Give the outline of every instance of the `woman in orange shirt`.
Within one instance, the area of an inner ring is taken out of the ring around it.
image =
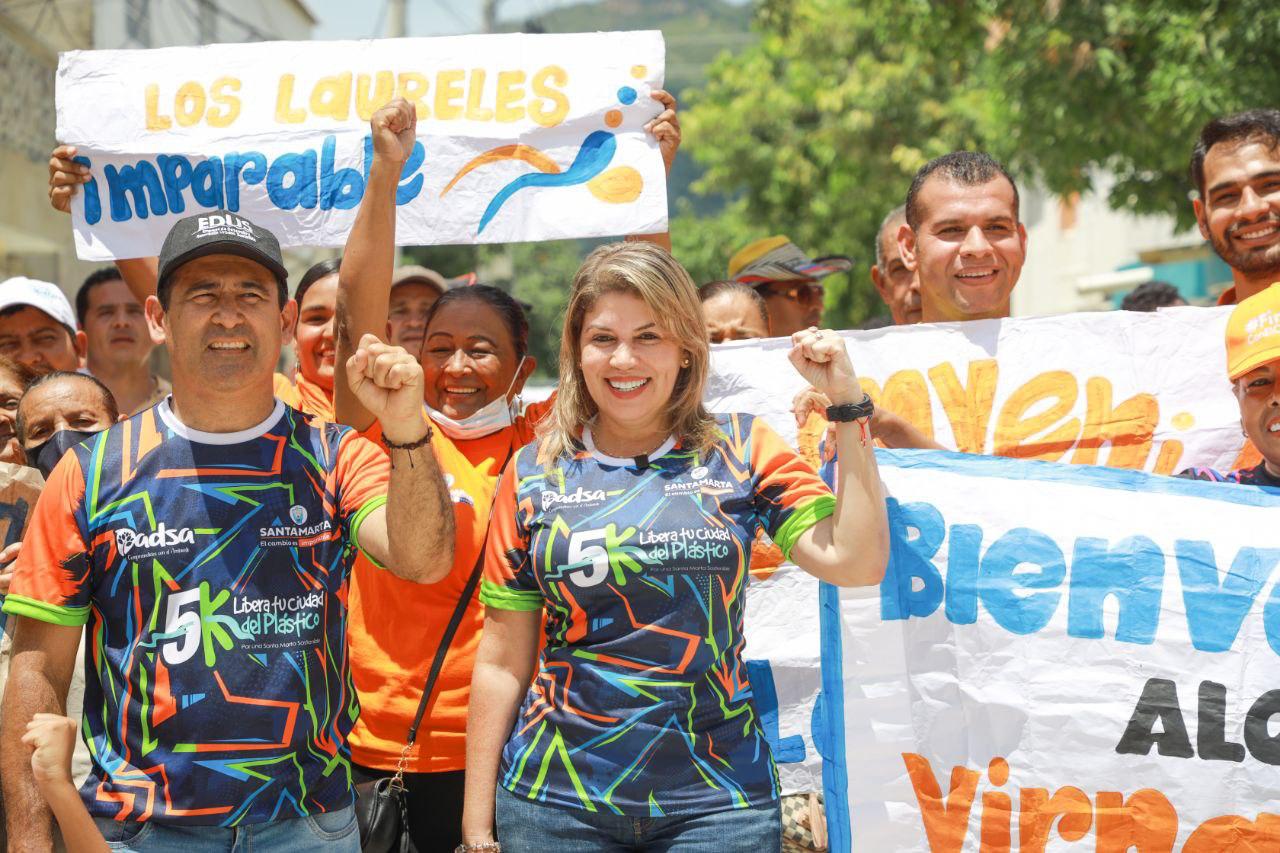
[[[448,290],[430,307],[420,360],[424,369],[424,413],[435,427],[432,445],[450,489],[455,521],[455,562],[449,577],[430,586],[407,582],[365,561],[356,562],[350,591],[348,637],[353,678],[360,703],[360,713],[349,740],[356,783],[394,774],[447,625],[458,607],[481,555],[498,476],[515,450],[532,440],[533,426],[548,404],[521,410],[519,394],[536,363],[528,353],[528,324],[520,305],[501,289],[477,285]],[[477,595],[468,596],[457,631],[448,647],[413,750],[407,755],[405,780],[410,834],[418,852],[451,851],[459,844],[465,759],[465,730],[471,675],[484,614]],[[363,200],[345,250],[337,297],[340,310],[337,360],[345,360],[365,334],[384,335],[393,270],[396,185],[407,148],[386,125],[383,110],[373,118],[374,155]],[[378,439],[381,431],[371,414],[356,402],[340,370],[335,389],[336,419]]]
[[[518,399],[507,396],[519,390],[533,365],[527,353],[528,326],[520,306],[499,289],[479,285],[447,292],[431,309],[422,360],[426,376],[427,411],[436,429],[433,445],[450,490],[454,510],[456,555],[453,570],[445,580],[426,586],[404,581],[364,560],[355,565],[349,603],[350,660],[361,711],[349,740],[356,782],[394,774],[445,629],[466,589],[481,552],[498,477],[513,452],[531,439],[533,420],[544,411],[518,413]],[[410,833],[418,852],[452,851],[459,842],[465,759],[465,728],[472,670],[484,611],[474,592],[468,597],[459,627],[448,647],[405,775]]]
[[[310,267],[296,286],[294,298],[298,305],[298,320],[296,325],[294,346],[297,368],[293,381],[279,372],[275,376],[275,395],[289,406],[325,421],[334,421],[333,395],[335,354],[334,329],[340,258],[318,262]]]

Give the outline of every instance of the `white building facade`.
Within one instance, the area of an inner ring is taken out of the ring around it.
[[[1195,228],[1179,231],[1172,216],[1140,216],[1113,210],[1106,200],[1113,182],[1105,175],[1095,179],[1095,189],[1081,196],[1065,199],[1030,188],[1022,188],[1021,217],[1028,232],[1027,259],[1012,298],[1014,316],[1038,316],[1078,311],[1107,310],[1114,307],[1114,299],[1146,281],[1163,280],[1176,285],[1189,302],[1211,304],[1230,281],[1230,269],[1216,257]]]

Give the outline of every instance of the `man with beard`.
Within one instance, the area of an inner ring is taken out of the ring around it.
[[[1218,304],[1237,304],[1280,280],[1280,109],[1255,109],[1212,120],[1202,130],[1191,157],[1190,176],[1199,196],[1192,202],[1201,234],[1212,243],[1214,250],[1233,270],[1233,285],[1222,294]]]

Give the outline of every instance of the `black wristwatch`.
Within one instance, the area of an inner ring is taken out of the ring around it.
[[[869,395],[864,393],[862,400],[857,403],[834,405],[827,407],[826,412],[827,420],[831,422],[851,422],[871,417],[874,411],[874,405]]]

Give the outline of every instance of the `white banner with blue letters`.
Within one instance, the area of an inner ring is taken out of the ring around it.
[[[751,588],[748,615],[748,656],[758,659],[751,677],[773,676],[761,703],[788,792],[803,790],[820,767],[833,851],[1251,851],[1280,850],[1280,802],[1276,794],[1280,745],[1280,490],[1173,479],[1145,473],[929,451],[878,451],[889,504],[894,549],[887,576],[879,587],[848,590],[784,580],[786,568]],[[792,671],[817,641],[817,688]]]

